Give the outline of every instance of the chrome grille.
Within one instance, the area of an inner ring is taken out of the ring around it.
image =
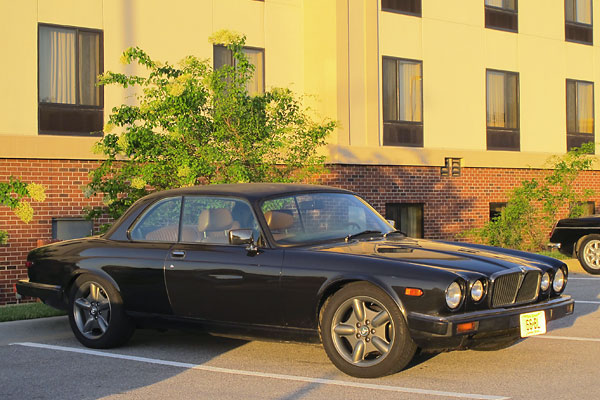
[[[520,303],[532,301],[536,298],[538,293],[538,289],[541,277],[540,273],[536,271],[530,271],[526,273],[517,295],[516,303]]]
[[[537,296],[538,292],[539,283],[541,276],[539,271],[528,271],[524,272],[516,272],[504,274],[499,276],[494,280],[491,307],[498,307],[529,302],[534,300]]]

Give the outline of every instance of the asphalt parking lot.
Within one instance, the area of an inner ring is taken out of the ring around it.
[[[578,265],[570,263],[571,271],[567,291],[576,301],[575,314],[562,320],[549,322],[547,335],[530,338],[504,350],[488,352],[468,351],[418,356],[406,370],[392,376],[370,380],[351,378],[338,371],[328,360],[320,345],[251,341],[214,337],[193,332],[138,330],[127,346],[118,349],[95,351],[81,346],[72,335],[66,316],[30,321],[0,323],[0,399],[126,399],[182,398],[249,399],[362,399],[366,398],[389,399],[531,399],[550,398],[555,399],[600,398],[597,386],[597,364],[600,357],[600,278],[585,274]]]

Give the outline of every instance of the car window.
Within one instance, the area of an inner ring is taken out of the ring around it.
[[[181,196],[174,198],[169,198],[161,200],[152,205],[142,216],[130,232],[131,240],[144,241],[176,242],[178,240],[179,226],[179,222],[181,207]]]
[[[270,231],[275,241],[281,244],[294,244],[318,242],[339,238],[369,230],[386,233],[392,230],[385,220],[373,209],[366,203],[354,195],[342,193],[312,193],[293,196],[281,197],[264,201],[261,208]]]
[[[229,230],[236,229],[249,229],[253,230],[254,238],[258,241],[260,234],[259,226],[249,204],[244,201],[236,199],[228,198],[205,196],[186,196],[184,201],[182,222],[183,221],[181,237],[181,242],[196,242],[214,244],[229,244]]]

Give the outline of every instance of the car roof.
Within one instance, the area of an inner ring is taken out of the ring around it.
[[[146,197],[163,197],[187,195],[208,195],[233,196],[247,199],[253,201],[269,197],[281,195],[302,193],[315,192],[325,192],[352,193],[350,191],[329,186],[305,184],[283,183],[238,183],[236,184],[217,184],[187,187],[156,192]]]

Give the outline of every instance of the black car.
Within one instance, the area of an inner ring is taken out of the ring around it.
[[[550,246],[558,248],[560,252],[570,257],[577,257],[581,265],[588,273],[595,274],[600,274],[600,214],[586,217],[561,219],[557,222],[551,234],[550,241]]]
[[[38,297],[52,306],[68,310],[71,327],[78,340],[87,347],[106,348],[124,344],[139,324],[184,322],[200,326],[212,333],[322,342],[329,359],[343,372],[358,377],[376,377],[402,370],[412,358],[417,348],[433,351],[474,348],[492,349],[507,346],[524,337],[545,333],[547,322],[573,313],[574,301],[563,293],[569,273],[565,264],[553,258],[473,244],[444,242],[410,238],[395,229],[361,198],[346,190],[322,186],[283,184],[238,184],[185,188],[155,193],[138,200],[104,236],[60,242],[35,249],[28,256],[28,279],[16,284],[19,294]]]

